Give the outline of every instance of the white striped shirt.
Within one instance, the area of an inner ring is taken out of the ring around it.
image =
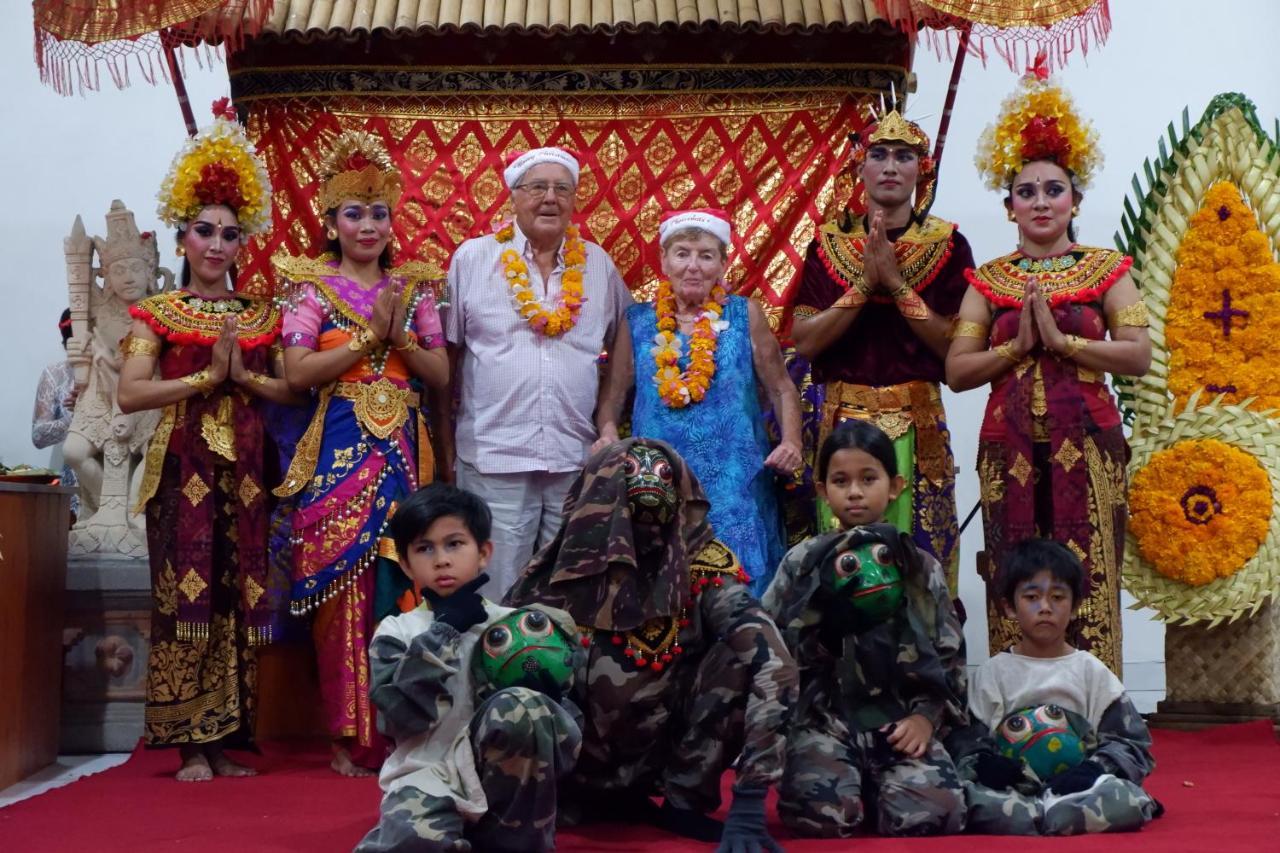
[[[444,329],[448,342],[463,349],[456,441],[457,457],[486,474],[532,472],[564,473],[582,469],[588,449],[597,436],[593,418],[599,386],[598,356],[612,341],[632,298],[610,257],[597,244],[586,243],[583,305],[573,329],[553,339],[535,333],[517,311],[499,259],[505,247],[492,234],[465,241],[457,250],[448,269],[449,304],[444,313]],[[544,285],[526,236],[515,226],[512,245],[526,261],[533,290],[548,308],[558,304],[564,268],[562,243],[552,275]]]

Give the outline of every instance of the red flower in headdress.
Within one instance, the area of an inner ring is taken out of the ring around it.
[[[235,169],[222,162],[215,161],[207,164],[202,168],[200,176],[194,188],[195,197],[204,205],[225,205],[237,211],[247,202],[240,189],[240,178]]]
[[[224,118],[233,121],[238,119],[235,109],[229,97],[223,97],[214,101],[212,105],[212,113],[215,118]]]
[[[1028,121],[1021,132],[1022,141],[1021,156],[1024,161],[1045,160],[1052,160],[1060,164],[1068,162],[1072,146],[1059,128],[1058,118],[1054,117],[1037,116]]]
[[[351,171],[361,171],[372,163],[367,156],[362,152],[356,151],[347,159],[346,166],[346,170]]]

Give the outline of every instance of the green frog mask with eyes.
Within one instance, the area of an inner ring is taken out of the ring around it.
[[[574,641],[565,634],[544,611],[536,609],[519,609],[492,623],[485,631],[473,660],[480,680],[500,689],[516,686],[523,686],[545,691],[548,685],[554,685],[566,693],[571,685],[574,671]]]
[[[904,599],[905,591],[902,570],[897,564],[894,549],[872,528],[865,528],[865,536],[853,536],[832,559],[832,588],[837,596],[847,596],[860,629],[880,624],[899,610]]]
[[[995,733],[997,745],[1003,755],[1022,762],[1042,782],[1046,782],[1060,773],[1081,763],[1085,757],[1084,746],[1080,737],[1073,729],[1065,712],[1057,705],[1047,704],[1011,712],[1002,720]]]

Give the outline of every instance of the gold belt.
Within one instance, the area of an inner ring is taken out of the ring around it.
[[[941,430],[945,418],[939,384],[920,380],[888,386],[871,386],[840,382],[827,382],[820,435],[820,443],[842,421],[852,419],[869,421],[884,431],[894,441],[906,434],[912,426],[916,427],[916,465],[921,474],[937,485],[941,483],[951,474],[947,461],[947,441]]]
[[[333,396],[353,401],[353,409],[357,419],[368,432],[380,439],[385,439],[406,423],[410,408],[417,408],[420,403],[419,395],[407,388],[402,387],[385,378],[380,378],[371,383],[339,381],[335,386]]]

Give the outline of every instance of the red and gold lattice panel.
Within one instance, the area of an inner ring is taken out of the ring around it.
[[[323,226],[314,202],[318,191],[316,167],[336,134],[356,127],[379,134],[406,176],[406,191],[395,217],[397,262],[418,258],[446,266],[453,251],[463,240],[489,231],[510,214],[509,196],[501,177],[506,152],[553,144],[577,151],[583,164],[576,218],[588,237],[608,250],[631,288],[642,290],[656,279],[656,231],[662,211],[711,205],[732,211],[735,227],[729,282],[742,293],[759,291],[770,306],[785,305],[815,225],[835,213],[852,190],[845,165],[848,133],[861,125],[858,95],[847,92],[773,92],[549,98],[545,95],[459,95],[407,99],[342,97],[275,100],[250,105],[248,129],[266,158],[275,191],[275,229],[252,246],[241,271],[243,287],[262,294],[271,288],[268,258],[274,252],[313,253],[322,242]]]

